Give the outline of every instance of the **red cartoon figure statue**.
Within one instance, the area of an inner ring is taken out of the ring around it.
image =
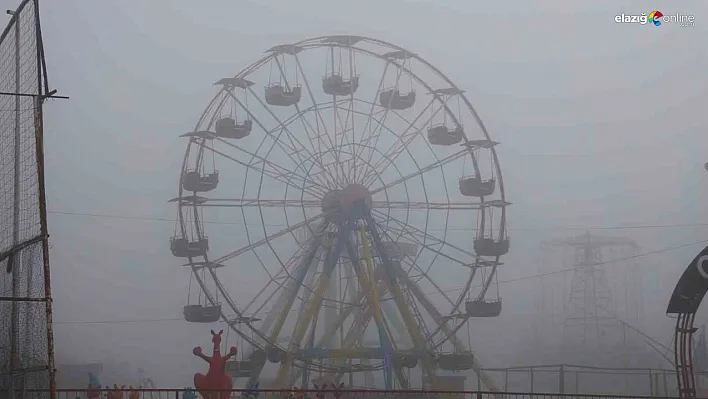
[[[222,330],[217,334],[212,329],[213,354],[211,357],[204,355],[200,346],[193,348],[193,354],[209,363],[209,369],[206,375],[200,373],[194,374],[194,385],[204,399],[228,399],[231,394],[232,386],[232,377],[225,371],[226,361],[237,354],[237,347],[231,347],[229,353],[224,356],[221,355],[220,350]]]
[[[109,390],[107,393],[107,398],[110,399],[123,399],[124,395],[123,391],[125,388],[124,384],[120,387],[119,388],[117,384],[114,384],[113,389]]]

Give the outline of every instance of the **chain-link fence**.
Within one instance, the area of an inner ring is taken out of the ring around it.
[[[37,0],[24,0],[15,11],[9,11],[10,21],[0,37],[0,398],[49,397],[48,392],[32,392],[36,389],[49,390],[51,378],[51,319],[46,262],[47,237],[43,190],[41,113],[43,66]]]

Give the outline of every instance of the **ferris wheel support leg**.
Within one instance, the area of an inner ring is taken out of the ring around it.
[[[362,326],[368,324],[368,322],[373,316],[373,309],[367,306],[362,309],[363,301],[366,297],[366,292],[355,289],[349,291],[350,298],[349,305],[342,309],[337,320],[331,325],[326,326],[322,336],[315,345],[315,347],[323,347],[325,341],[325,337],[335,334],[338,328],[343,328],[345,320],[355,311],[361,311],[362,317],[357,316],[357,321],[352,327],[345,337],[343,347],[350,348],[363,333],[356,333]],[[350,272],[353,280],[355,273],[352,263],[347,263],[348,270],[351,269]],[[385,295],[385,287],[379,287],[379,296]],[[295,379],[299,378],[303,369],[298,369],[295,374]]]
[[[407,329],[410,333],[416,348],[425,351],[426,344],[419,327],[416,323],[411,310],[405,300],[402,293],[390,258],[386,252],[385,247],[369,209],[365,204],[361,204],[362,213],[372,237],[375,247],[386,269],[388,277],[388,284],[393,294],[394,300],[402,316]],[[423,368],[430,379],[431,383],[435,384],[436,370],[430,353],[423,358]]]
[[[366,228],[361,225],[359,229],[364,251],[364,255],[367,268],[368,279],[370,283],[368,286],[372,294],[373,302],[369,302],[373,305],[374,316],[378,318],[377,325],[381,347],[386,351],[385,364],[386,389],[392,389],[393,382],[392,373],[392,369],[395,370],[396,376],[402,389],[408,389],[409,385],[408,381],[401,368],[393,365],[393,347],[391,338],[393,335],[383,315],[383,307],[378,290],[378,280],[374,271],[373,258],[369,245],[369,241],[366,236]],[[384,290],[389,289],[386,284],[383,284]]]
[[[296,288],[290,292],[289,300],[287,301],[284,309],[279,315],[274,328],[269,337],[269,342],[277,344],[276,340],[284,324],[286,317],[289,313],[293,303],[294,303],[302,283],[306,277],[315,257],[319,250],[322,233],[327,229],[328,222],[323,221],[319,226],[312,238],[311,246],[298,271],[298,274],[295,279],[298,283]],[[247,382],[247,387],[250,387],[257,382],[264,365],[263,363],[258,369],[253,372]]]
[[[299,348],[300,344],[315,313],[320,309],[324,295],[324,291],[328,284],[333,271],[339,259],[344,246],[354,227],[354,223],[351,219],[341,227],[339,231],[336,243],[332,251],[326,259],[322,276],[321,276],[312,301],[303,320],[297,325],[284,359],[278,371],[275,382],[277,387],[284,387],[283,383],[291,367],[295,353]]]
[[[353,246],[349,240],[346,244],[346,248],[352,263],[355,273],[358,277],[359,283],[363,288],[365,293],[368,293],[367,300],[374,308],[373,316],[377,327],[379,338],[381,348],[387,353],[393,350],[391,342],[385,328],[382,316],[380,312],[380,304],[375,294],[377,290],[371,287],[376,287],[375,277],[371,273],[369,279],[365,277]],[[387,390],[392,388],[392,375],[390,362],[384,367],[385,386]],[[369,262],[368,246],[365,240],[363,242],[366,261]]]
[[[360,226],[359,231],[360,231],[364,254],[365,261],[367,269],[366,273],[369,277],[364,280],[369,280],[366,288],[371,294],[372,304],[374,307],[375,316],[377,321],[377,325],[380,343],[383,347],[384,343],[387,350],[392,349],[383,324],[383,317],[381,309],[381,302],[378,293],[378,287],[377,280],[374,271],[372,255],[369,248],[369,243],[366,237],[366,230],[364,226]],[[347,249],[353,252],[353,248],[349,248]]]
[[[462,343],[461,343],[453,331],[448,326],[440,312],[425,295],[419,286],[404,273],[399,273],[403,282],[410,290],[429,314],[434,320],[443,320],[440,327],[445,334],[450,337],[450,340],[457,350],[464,351],[468,348]],[[484,371],[475,357],[475,360],[473,366],[473,370],[487,388],[491,391],[500,391],[493,379]]]
[[[297,279],[289,279],[287,284],[277,297],[271,310],[267,314],[260,325],[259,329],[265,337],[278,316],[282,314],[283,310],[288,302],[291,293],[297,289]],[[313,268],[308,267],[311,265],[300,262],[291,273],[296,276],[301,272],[302,268],[309,268],[305,276],[314,276]],[[302,253],[298,252],[295,256],[299,257],[305,255],[306,249],[304,247]],[[263,345],[267,345],[267,341],[263,339],[257,340]],[[274,295],[275,296],[275,292],[268,300],[269,303],[271,299]]]

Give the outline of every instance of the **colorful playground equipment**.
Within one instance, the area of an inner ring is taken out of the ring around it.
[[[248,390],[244,391],[241,395],[245,398],[249,398],[254,399],[258,397],[259,395],[259,382],[257,381],[249,385]]]
[[[237,347],[231,347],[229,353],[222,357],[220,352],[221,338],[223,331],[222,329],[218,334],[211,330],[213,347],[213,353],[211,357],[204,355],[200,346],[193,348],[193,354],[209,363],[209,368],[207,374],[197,373],[194,376],[194,385],[204,399],[229,399],[232,388],[232,377],[225,371],[226,361],[237,354]]]
[[[97,376],[92,373],[89,373],[89,383],[87,387],[86,394],[87,399],[99,399],[101,392],[101,386],[100,382],[97,377]]]
[[[114,384],[112,389],[107,392],[107,399],[124,399],[124,395],[123,391],[125,390],[125,385],[121,385],[120,387],[116,384]]]

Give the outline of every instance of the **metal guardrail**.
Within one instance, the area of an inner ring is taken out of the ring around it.
[[[655,398],[676,399],[667,397],[653,396],[636,396],[581,394],[536,393],[522,392],[451,391],[434,390],[429,391],[417,390],[318,390],[313,389],[295,390],[276,390],[260,389],[256,391],[251,391],[244,389],[234,389],[226,392],[215,390],[211,393],[205,392],[205,396],[197,396],[195,391],[187,389],[83,389],[56,389],[56,399],[193,399],[200,397],[207,399],[221,399],[242,397],[256,399],[392,399],[431,399],[435,398],[476,399],[621,399],[646,399]],[[16,398],[49,398],[49,390],[25,390],[21,395],[19,391]]]

